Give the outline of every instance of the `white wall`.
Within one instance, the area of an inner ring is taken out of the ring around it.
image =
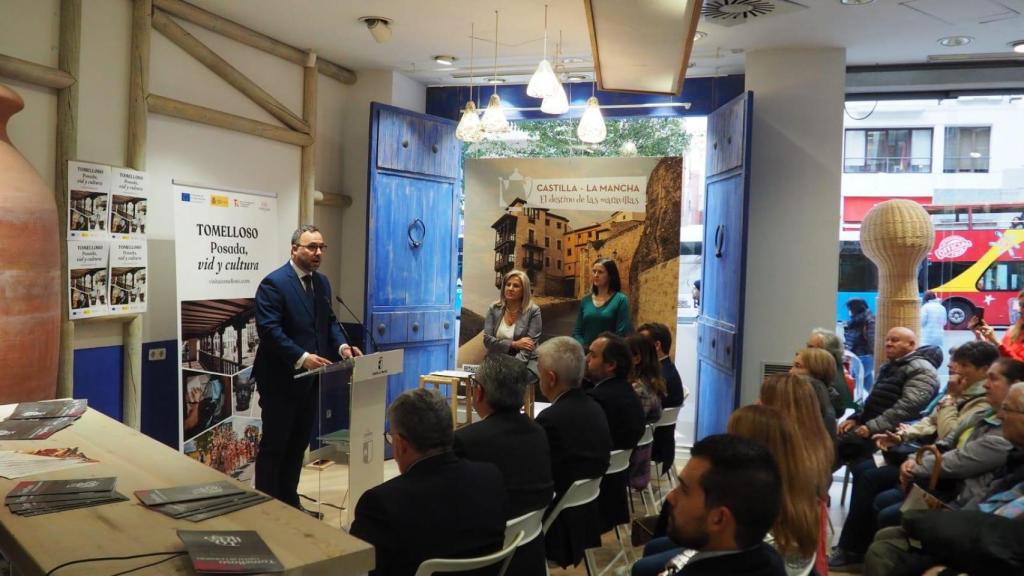
[[[149,229],[150,289],[149,312],[143,317],[145,342],[176,338],[172,180],[270,192],[278,194],[280,259],[286,260],[290,233],[298,223],[299,147],[163,116],[148,116],[147,170],[152,180]],[[367,138],[370,101],[391,102],[420,111],[425,107],[425,86],[391,71],[357,71],[359,82],[345,86],[325,76],[319,76],[317,190],[350,195],[354,203],[348,209],[317,206],[315,222],[323,228],[330,250],[322,268],[353,308],[361,311],[364,283]],[[125,165],[131,10],[131,0],[106,0],[83,2],[78,158],[113,165]],[[155,31],[152,35],[150,92],[275,124],[276,120]],[[0,53],[56,67],[60,0],[4,0],[0,5]],[[179,21],[188,30],[297,113],[301,114],[302,68],[205,30]],[[54,181],[56,105],[55,92],[5,80],[26,98],[26,110],[14,117],[9,128],[11,139],[51,186]],[[76,324],[76,348],[121,344],[122,325],[114,323]]]
[[[845,61],[844,48],[796,48],[750,52],[746,60],[746,88],[753,91],[752,150],[745,315],[742,368],[741,401],[744,405],[758,398],[762,362],[790,362],[796,349],[803,347],[811,328],[833,326],[838,272],[837,248],[839,224]]]

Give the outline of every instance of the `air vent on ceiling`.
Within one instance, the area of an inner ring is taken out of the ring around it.
[[[706,22],[726,26],[736,26],[762,17],[790,12],[805,9],[804,5],[788,0],[705,0],[702,9],[702,16]]]

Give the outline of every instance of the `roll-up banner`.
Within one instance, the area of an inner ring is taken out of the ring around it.
[[[186,455],[246,482],[252,482],[257,448],[262,431],[258,395],[251,373],[258,341],[255,319],[255,293],[262,278],[281,262],[281,247],[276,245],[277,201],[273,196],[174,183],[177,294],[178,303],[180,447]]]

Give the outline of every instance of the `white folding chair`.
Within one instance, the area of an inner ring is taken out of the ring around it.
[[[605,473],[605,477],[628,470],[632,450],[622,450],[613,450],[610,454],[609,465]],[[618,561],[620,557],[624,558],[627,562],[631,563],[629,552],[626,548],[618,524],[614,529],[620,550],[609,562],[602,571],[596,572],[596,576],[603,576]],[[595,565],[592,555],[592,548],[585,550],[585,558],[587,562],[588,574],[595,575],[593,569]]]
[[[504,576],[513,554],[525,535],[520,530],[510,542],[506,542],[505,547],[501,550],[490,555],[472,558],[458,559],[452,559],[438,558],[422,561],[414,576],[431,576],[436,573],[465,572],[502,563],[497,576]]]
[[[533,541],[543,530],[543,518],[546,508],[540,508],[540,509],[532,511],[515,518],[508,520],[506,525],[505,546],[514,540],[517,534],[523,532],[523,537],[519,545],[520,547]]]
[[[599,497],[601,477],[588,479],[583,479],[575,481],[563,495],[544,521],[542,528],[543,533],[547,534],[551,526],[563,510],[585,505],[597,499]],[[588,574],[592,574],[591,560],[589,556],[585,554],[584,559],[586,569]]]
[[[652,474],[652,479],[656,480],[656,485],[658,492],[658,499],[656,503],[662,501],[664,497],[661,488],[661,477],[667,474],[669,481],[669,490],[673,489],[677,474],[674,464],[669,471],[663,474],[660,465],[652,459],[651,465],[653,469]],[[663,408],[662,414],[659,420],[651,425],[656,429],[664,427],[677,425],[680,412],[682,407]]]
[[[854,384],[853,399],[858,404],[862,403],[866,395],[864,388],[865,372],[866,368],[858,356],[848,350],[844,350],[844,361],[849,361],[850,365],[850,371],[851,375],[854,379]]]
[[[656,505],[656,503],[650,479],[644,489],[639,490],[643,504],[648,515],[652,513],[645,496],[649,495],[650,499],[651,505]],[[638,450],[653,444],[653,438],[654,426],[650,424],[646,426],[644,434],[638,442],[635,450]],[[632,509],[632,489],[630,485],[627,485],[627,498],[629,498],[630,506]],[[649,478],[654,479],[655,475]]]

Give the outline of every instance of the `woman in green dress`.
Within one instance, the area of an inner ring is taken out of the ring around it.
[[[582,298],[575,326],[572,335],[585,349],[603,332],[608,331],[624,337],[632,332],[629,301],[627,296],[621,290],[621,282],[617,266],[613,260],[602,258],[596,261],[592,268],[592,287],[591,294]]]

